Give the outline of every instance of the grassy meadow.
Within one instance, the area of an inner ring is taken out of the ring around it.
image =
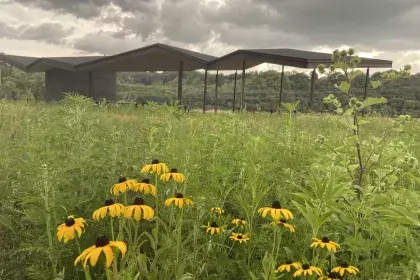
[[[360,135],[361,157],[369,162],[363,166],[364,175],[361,186],[356,185],[360,167],[355,146],[355,137],[346,125],[346,117],[333,115],[246,113],[222,112],[218,114],[186,113],[171,106],[151,106],[139,107],[96,105],[81,98],[71,98],[57,105],[1,102],[0,110],[0,279],[276,279],[420,279],[420,174],[417,160],[420,156],[420,123],[417,119],[406,121],[376,117],[364,117]],[[94,211],[104,206],[105,200],[131,205],[137,196],[154,209],[154,218],[139,220],[108,216],[95,222],[92,217]],[[94,265],[88,263],[84,272],[83,261],[74,266],[74,260],[85,249],[98,244],[97,237],[103,235],[126,244],[127,250],[122,259],[121,249],[113,249],[114,262],[106,269],[105,250]],[[185,175],[186,183],[163,182],[153,174],[141,174],[140,170],[155,159]],[[149,194],[130,190],[116,196],[109,191],[123,177],[140,181],[147,177],[157,188],[157,199]],[[87,224],[82,235],[65,243],[57,239],[57,228],[71,215],[84,218]],[[264,207],[275,208],[272,201],[279,201],[282,209],[289,209],[294,217],[281,222],[270,216],[271,209],[264,219],[257,210]],[[177,192],[195,203],[181,208],[163,204]],[[319,247],[310,247],[314,239],[324,237],[341,245],[335,252]],[[289,272],[274,272],[281,265],[289,261],[298,262]],[[344,267],[344,276],[328,274],[333,267]],[[221,231],[212,235],[201,226],[212,225]],[[250,239],[245,242],[230,238],[234,232]],[[246,220],[245,226],[232,224],[234,217]],[[223,214],[211,213],[213,207],[223,208]],[[319,268],[326,277],[322,278],[312,267]],[[360,271],[353,275],[350,266],[356,266]],[[294,233],[283,224],[293,225]],[[300,269],[303,275],[292,277]]]

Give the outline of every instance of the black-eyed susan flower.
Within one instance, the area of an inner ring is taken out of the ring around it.
[[[327,276],[323,275],[320,276],[319,280],[339,280],[343,279],[338,273],[334,272],[330,272]]]
[[[201,228],[205,229],[207,233],[211,233],[209,234],[213,235],[216,233],[216,234],[220,234],[223,233],[224,230],[223,227],[218,226],[216,222],[212,222],[211,224],[206,225],[202,225]]]
[[[340,248],[340,245],[330,240],[329,239],[328,237],[324,237],[320,240],[316,238],[313,238],[314,242],[312,243],[310,247],[315,247],[315,248],[319,246],[322,248],[326,247],[328,250],[329,251],[336,252],[337,248]]]
[[[158,175],[160,175],[169,172],[169,169],[165,163],[158,162],[160,161],[156,159],[155,159],[150,163],[152,164],[146,165],[142,168],[140,172],[143,173],[154,173]]]
[[[101,236],[96,239],[96,244],[84,250],[75,260],[74,265],[76,265],[80,262],[83,262],[83,266],[85,269],[89,261],[91,266],[96,266],[97,262],[102,252],[104,253],[106,262],[105,261],[105,265],[108,269],[110,267],[114,259],[114,253],[113,248],[118,249],[121,253],[123,258],[127,251],[127,247],[125,243],[121,241],[111,241],[105,236]]]
[[[167,182],[172,179],[174,181],[178,183],[182,183],[185,182],[185,176],[181,173],[178,172],[177,169],[171,169],[170,172],[162,174],[160,178],[162,181]]]
[[[119,183],[114,185],[111,190],[111,193],[117,196],[118,195],[125,192],[129,189],[131,189],[135,184],[136,186],[137,182],[136,180],[127,180],[127,179],[123,177],[119,179]]]
[[[359,270],[357,267],[349,265],[347,262],[342,262],[341,265],[332,269],[331,272],[335,272],[339,274],[341,276],[345,276],[343,275],[347,272],[350,274],[356,275],[359,271]]]
[[[189,205],[193,206],[194,203],[193,202],[191,198],[184,198],[183,194],[181,193],[177,193],[176,192],[175,197],[167,199],[164,204],[168,207],[173,203],[176,206],[183,209],[184,205]]]
[[[279,201],[275,201],[272,203],[272,207],[264,207],[259,209],[258,212],[264,219],[269,213],[274,220],[278,220],[282,217],[284,217],[286,219],[293,219],[293,214],[287,209],[282,208],[280,203]]]
[[[116,203],[111,199],[107,200],[106,199],[104,206],[100,207],[100,208],[94,211],[93,216],[92,216],[94,220],[99,221],[99,220],[105,218],[109,213],[109,216],[114,217],[118,217],[123,213],[124,205],[119,203]]]
[[[319,276],[322,275],[322,270],[319,268],[315,266],[312,266],[308,264],[304,264],[292,275],[295,277],[311,275],[316,274]]]
[[[155,186],[151,184],[149,179],[143,179],[142,182],[135,184],[130,187],[131,190],[137,192],[142,192],[146,194],[152,194],[155,198],[157,194],[157,190]]]
[[[232,224],[234,224],[240,226],[244,226],[246,225],[246,221],[243,219],[236,218],[232,220]]]
[[[300,269],[302,268],[302,264],[299,262],[294,262],[289,260],[284,264],[279,266],[276,271],[279,272],[288,271],[286,272],[291,272],[292,267],[296,270]]]
[[[85,220],[82,218],[74,218],[74,216],[68,216],[68,217],[63,224],[59,225],[57,228],[57,237],[59,241],[64,241],[62,242],[66,243],[70,240],[73,240],[76,236],[80,237],[82,234],[84,230],[85,225],[87,224]]]
[[[240,243],[245,242],[243,243],[247,243],[248,240],[249,242],[249,238],[247,234],[236,233],[232,233],[232,234],[229,238],[234,241],[238,241]]]
[[[134,201],[133,205],[127,206],[124,209],[124,217],[128,219],[133,218],[137,221],[139,221],[143,219],[145,220],[149,220],[153,218],[154,216],[154,210],[150,207],[144,204],[144,200],[140,197],[136,197]]]
[[[210,208],[212,209],[210,210],[212,214],[216,214],[221,215],[225,212],[224,211],[222,208],[218,207],[212,207],[214,208]]]
[[[274,221],[270,223],[270,225],[283,227],[287,228],[290,232],[295,232],[295,228],[290,224],[287,223],[287,220],[283,219],[278,220],[280,221]]]

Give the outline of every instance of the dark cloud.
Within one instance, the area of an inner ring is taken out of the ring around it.
[[[0,21],[0,38],[14,39],[27,40],[35,40],[44,41],[53,44],[59,44],[64,42],[63,39],[73,33],[72,29],[68,29],[64,28],[61,24],[57,23],[46,22],[39,25],[26,25],[12,26]]]
[[[334,48],[344,45],[354,46],[360,51],[368,52],[373,51],[394,52],[420,49],[420,37],[417,30],[420,25],[420,0],[242,0],[215,0],[209,1],[187,0],[5,0],[10,2],[62,13],[72,14],[77,17],[91,20],[99,24],[105,23],[115,25],[115,30],[92,33],[75,40],[74,47],[84,51],[115,53],[133,46],[136,47],[160,40],[173,43],[179,46],[190,47],[208,46],[209,42],[228,48],[264,48],[287,47],[305,49],[310,49],[322,46]],[[15,33],[11,29],[3,24],[0,28],[0,33]]]

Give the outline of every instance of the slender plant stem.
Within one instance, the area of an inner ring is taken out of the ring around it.
[[[157,185],[158,185],[158,174],[154,174],[155,178],[155,186],[157,190],[156,198],[156,202],[155,211],[158,215],[159,211],[159,189]],[[156,246],[156,250],[158,247],[159,236],[159,232],[160,222],[158,218],[156,220],[156,237],[155,235],[156,241],[155,239]]]
[[[113,264],[113,279],[116,280],[117,278],[118,271],[117,267],[117,263],[116,259],[114,259]],[[114,229],[113,218],[114,217],[110,216],[110,222],[111,232],[112,240],[115,241],[115,234]]]
[[[178,219],[177,234],[177,246],[176,257],[176,261],[177,269],[179,266],[179,259],[181,243],[182,224],[183,218],[183,208],[181,208],[180,214]]]
[[[114,217],[110,216],[110,223],[112,238],[113,241],[115,241],[115,235],[114,231],[113,218]]]
[[[272,249],[271,255],[274,257],[274,253],[276,248],[277,237],[276,239],[277,235],[277,228],[275,227],[273,232],[273,236]],[[274,261],[276,261],[275,259]]]
[[[282,239],[283,235],[283,230],[277,230],[280,232],[276,234],[280,235],[279,236],[277,244],[276,254],[275,257],[275,261],[277,261],[278,256],[279,252]]]

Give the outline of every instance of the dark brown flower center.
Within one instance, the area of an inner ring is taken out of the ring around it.
[[[119,179],[119,183],[122,183],[128,180],[127,179],[126,177],[120,177]]]
[[[143,178],[142,183],[149,184],[150,182],[150,180],[148,179],[144,179]]]
[[[170,170],[170,173],[178,173],[177,169],[173,168]]]
[[[139,197],[136,197],[134,200],[133,205],[144,205],[144,201],[143,198]]]
[[[183,194],[181,193],[176,193],[175,197],[176,195],[176,198],[183,198]]]
[[[311,266],[307,264],[303,264],[302,267],[303,270],[308,270],[310,267]]]
[[[328,237],[326,236],[322,238],[322,243],[329,243],[330,241]]]
[[[339,274],[335,272],[330,272],[328,275],[329,278],[334,279],[339,279]]]
[[[275,200],[277,201],[273,201],[272,206],[272,208],[277,209],[281,209],[281,205],[279,201]]]
[[[70,227],[74,225],[75,223],[75,222],[74,218],[69,218],[65,220],[65,223],[67,227]]]
[[[105,201],[105,206],[109,206],[114,204],[114,201],[111,199],[109,199]]]
[[[152,162],[152,164],[159,164],[159,160],[157,159],[153,159]]]
[[[237,237],[238,239],[242,239],[244,237],[240,234],[238,234]]]
[[[283,224],[287,222],[288,221],[284,219],[280,219],[280,223],[284,223]]]
[[[210,226],[215,228],[219,227],[218,226],[216,222],[212,222]]]
[[[349,266],[350,265],[346,262],[342,262],[341,265],[342,268],[348,268]]]
[[[287,260],[286,263],[286,265],[291,265],[293,262],[291,260]]]
[[[105,236],[100,236],[98,237],[97,237],[95,245],[97,247],[104,247],[108,245],[109,243],[109,239]]]

